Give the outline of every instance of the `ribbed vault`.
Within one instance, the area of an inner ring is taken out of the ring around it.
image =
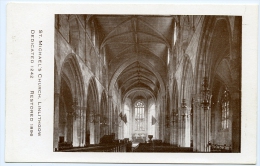
[[[162,92],[165,91],[166,69],[167,59],[173,38],[173,34],[174,16],[161,16],[151,15],[147,16],[125,15],[98,15],[93,16],[99,26],[99,30],[103,35],[99,37],[101,41],[100,45],[100,49],[105,50],[109,67],[110,90],[116,83],[121,91],[122,98],[128,97],[133,98],[139,97],[150,98],[156,96],[159,90]]]

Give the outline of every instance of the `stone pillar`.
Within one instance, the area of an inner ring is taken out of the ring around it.
[[[182,117],[182,122],[183,120],[182,125],[182,147],[190,147],[190,107],[187,106],[184,99],[183,98],[182,109],[181,107],[182,111],[181,109],[182,113],[181,115]]]
[[[200,120],[201,122],[201,117],[200,100],[200,94],[196,94],[195,96],[194,94],[194,102],[193,119],[193,132],[194,136],[193,143],[193,151],[198,152],[202,151],[201,150],[201,137],[200,139],[201,133],[200,135],[201,131],[201,125]]]
[[[183,120],[181,114],[181,108],[178,108],[178,114],[177,119],[178,117],[177,124],[177,134],[178,132],[177,137],[177,144],[178,146],[182,146],[183,129],[182,130],[183,124]]]
[[[60,97],[59,93],[55,93],[54,96],[54,131],[53,135],[54,133],[53,145],[54,151],[57,150],[58,150],[59,134],[59,95]]]
[[[159,108],[158,121],[159,119],[158,126],[159,124],[158,129],[159,127],[158,131],[158,135],[160,140],[162,140],[162,129],[163,131],[162,126],[162,114],[161,105]]]
[[[84,120],[83,117],[83,107],[79,107],[78,110],[78,115],[79,123],[78,132],[79,146],[82,147],[84,146],[83,142],[84,138],[83,140],[84,137],[83,134],[84,136],[83,131],[84,130],[83,127]]]
[[[64,141],[67,142],[68,142],[68,138],[67,140],[68,134],[68,115],[67,110],[65,114],[67,115],[65,117],[66,121],[64,125]]]
[[[161,117],[162,121],[161,126],[162,124],[162,129],[161,134],[162,138],[161,138],[164,143],[165,141],[165,136],[166,126],[164,125],[166,125],[165,121],[166,111],[166,105],[165,96],[162,97],[162,103],[161,101],[162,107],[161,105],[162,111],[161,109],[162,114]]]
[[[147,106],[147,136],[146,137],[148,141],[148,135],[150,135],[151,134],[152,136],[151,130],[152,124],[151,126],[152,122],[151,124],[151,118],[150,109],[149,111]]]
[[[159,121],[158,116],[159,112],[157,104],[155,104],[155,118],[157,121],[157,123],[155,123],[155,134],[153,138],[154,139],[158,139],[159,138],[158,135],[158,126],[159,122],[158,119]]]
[[[90,122],[90,144],[95,144],[95,125],[94,121],[92,122]],[[92,120],[93,119],[89,120],[92,121]]]
[[[130,107],[132,111],[131,110],[132,114],[131,115],[132,119],[131,132],[131,138],[134,138],[133,136],[135,133],[135,110],[133,105],[131,102],[131,107]],[[132,139],[134,140],[136,139]]]
[[[172,119],[173,129],[173,145],[178,145],[178,113],[175,108],[173,111]]]
[[[80,129],[81,125],[80,124],[80,108],[74,101],[73,108],[74,109],[73,116],[73,147],[79,147],[80,145],[81,136]]]
[[[113,105],[112,96],[108,96],[108,125],[109,123],[108,130],[108,134],[111,134],[112,132],[112,126],[113,128],[112,119],[112,115],[113,107],[112,109]]]
[[[95,123],[95,139],[96,137],[95,141],[96,139],[95,144],[99,144],[100,138],[100,122],[99,118],[101,117],[96,117],[97,119],[97,123]]]
[[[231,97],[230,102],[231,106],[230,104],[231,115],[230,119],[232,123],[232,152],[241,152],[241,107],[240,92],[234,88],[230,88],[230,93]]]
[[[210,106],[209,109],[204,109],[202,106],[201,101],[202,103],[201,94],[197,94],[194,98],[194,116],[193,122],[194,128],[193,126],[194,131],[193,132],[194,134],[193,151],[202,152],[209,152],[210,148],[209,148],[208,144],[211,138],[211,129],[210,131],[211,125],[211,110]],[[211,105],[211,103],[208,104]]]
[[[149,119],[148,120],[149,116],[148,113],[149,115],[148,106],[148,101],[146,101],[146,106],[144,111],[145,115],[145,129],[146,133],[145,138],[147,142],[148,138],[148,134],[150,133],[148,133]]]
[[[87,131],[86,126],[87,121],[86,110],[87,108],[86,107],[82,107],[81,111],[82,109],[82,118],[81,116],[82,122],[82,138],[81,136],[82,140],[82,146],[85,146],[86,144],[86,129]]]
[[[133,113],[133,111],[132,107],[129,107],[129,119],[128,130],[129,140],[133,141],[132,140],[132,138],[133,130],[132,130],[134,122],[132,117]]]
[[[122,121],[121,122],[120,127],[121,125],[120,130],[120,137],[118,138],[123,139],[124,137],[124,127],[126,123]],[[120,105],[119,113],[122,112],[122,114],[127,116],[125,110],[123,108],[122,102]],[[120,116],[119,119],[121,120]],[[118,114],[117,116],[119,116]],[[128,122],[128,119],[127,120]]]
[[[198,120],[198,112],[196,108],[197,108],[197,104],[195,98],[195,96],[193,96],[193,114],[192,116],[193,120],[193,124],[192,124],[193,126],[192,131],[193,129],[193,143],[192,141],[193,145],[193,150],[194,152],[198,151],[197,147],[198,143],[197,145],[198,134],[198,130],[197,132],[198,128],[198,122],[197,124]]]
[[[185,147],[190,147],[191,137],[191,124],[190,126],[191,117],[189,113],[186,117],[185,126]]]

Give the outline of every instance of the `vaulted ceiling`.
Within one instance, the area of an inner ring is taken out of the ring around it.
[[[131,15],[95,15],[94,18],[98,25],[98,29],[101,33],[100,40],[100,47],[105,50],[106,57],[109,65],[109,69],[111,77],[117,72],[119,73],[116,79],[118,86],[121,91],[123,96],[126,95],[130,97],[146,97],[144,98],[155,96],[160,88],[164,87],[167,70],[167,57],[170,50],[173,38],[174,22],[174,16],[165,16],[149,15],[145,16]],[[122,70],[118,71],[118,68],[122,68]],[[135,92],[135,95],[131,94]]]

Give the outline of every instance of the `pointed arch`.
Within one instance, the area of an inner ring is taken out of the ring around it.
[[[91,77],[88,83],[87,99],[86,110],[86,116],[87,114],[86,123],[86,144],[98,144],[100,139],[100,137],[99,133],[100,127],[99,119],[100,117],[99,106],[98,91],[97,86],[94,75],[93,77]]]
[[[165,85],[163,80],[159,73],[152,67],[151,67],[152,65],[144,58],[137,57],[135,56],[130,59],[124,60],[126,61],[122,63],[113,75],[110,82],[109,87],[109,93],[112,93],[113,86],[114,86],[117,80],[117,79],[119,76],[124,70],[126,68],[130,65],[134,63],[135,62],[139,61],[139,62],[143,63],[143,65],[153,73],[154,73],[154,74],[157,78],[159,83],[162,94],[165,94]]]

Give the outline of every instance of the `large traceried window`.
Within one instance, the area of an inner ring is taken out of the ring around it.
[[[173,35],[174,39],[174,45],[175,45],[177,38],[177,25],[175,21],[174,26],[174,37]]]
[[[229,111],[230,103],[229,92],[226,90],[225,90],[222,96],[221,104],[222,122],[222,129],[227,129],[229,127],[228,124],[229,115],[230,109]]]
[[[143,103],[139,101],[139,102],[136,103],[135,108],[135,118],[136,128],[135,130],[139,131],[143,131],[145,130],[144,119],[144,105]]]

